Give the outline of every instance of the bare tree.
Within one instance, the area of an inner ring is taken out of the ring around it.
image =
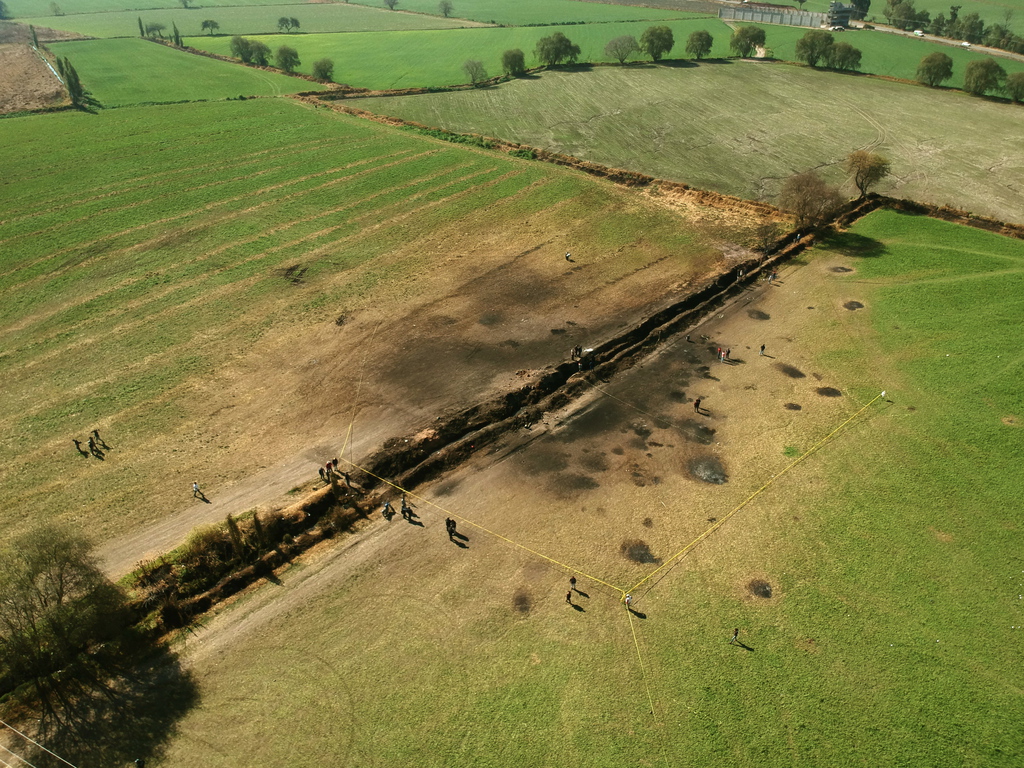
[[[611,39],[606,45],[604,51],[605,56],[618,60],[621,65],[633,54],[639,52],[640,48],[638,43],[634,36],[630,35],[624,35]]]
[[[390,10],[394,10],[398,3],[398,0],[383,0],[385,6]]]
[[[817,228],[828,222],[836,213],[844,201],[837,188],[828,184],[814,171],[807,171],[788,178],[784,183],[778,201],[780,207],[794,215],[798,228]]]
[[[488,75],[482,62],[477,60],[467,60],[463,65],[462,69],[466,74],[470,81],[474,86],[487,79]]]
[[[445,18],[449,17],[453,11],[454,7],[451,0],[441,0],[438,6],[438,10],[442,13]]]

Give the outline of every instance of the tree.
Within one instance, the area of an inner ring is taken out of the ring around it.
[[[802,229],[806,227],[817,228],[828,222],[835,214],[843,202],[837,188],[828,184],[813,170],[789,177],[784,183],[779,196],[779,207],[795,215],[797,227]]]
[[[710,54],[713,44],[713,38],[710,33],[704,30],[698,30],[691,33],[688,38],[685,50],[686,54],[692,56],[698,60]]]
[[[1024,72],[1015,72],[1007,76],[1005,84],[1005,89],[1007,93],[1013,101],[1018,103],[1024,100]]]
[[[162,32],[167,28],[165,24],[157,22],[146,24],[145,29],[146,35],[150,37],[159,36],[162,40],[163,36]]]
[[[12,18],[11,17],[10,13],[4,0],[0,0],[0,19],[4,20]]]
[[[252,63],[252,41],[246,38],[239,36],[235,36],[230,39],[229,49],[232,55],[240,60],[244,63]]]
[[[934,52],[922,58],[916,73],[916,80],[931,87],[935,87],[952,77],[953,71],[953,59],[942,52]]]
[[[862,198],[867,194],[868,189],[890,174],[890,163],[888,159],[881,155],[862,150],[856,150],[846,158],[845,165],[846,170],[853,175],[853,180],[859,191]]]
[[[936,36],[944,36],[946,32],[947,22],[944,14],[941,13],[932,20],[928,28],[929,33]]]
[[[640,50],[637,40],[631,35],[623,35],[611,39],[606,45],[604,51],[604,55],[609,58],[616,59],[620,64],[624,64],[625,60],[630,56]]]
[[[438,9],[446,19],[449,17],[453,11],[454,7],[451,0],[441,0],[438,6]]]
[[[182,43],[180,33],[177,27],[175,22],[172,22],[172,38],[174,45],[178,47],[182,47]]]
[[[261,66],[269,66],[271,54],[271,50],[269,46],[258,40],[249,41],[249,48],[251,57],[251,61],[254,65]]]
[[[646,29],[642,35],[639,42],[641,50],[651,56],[652,60],[656,62],[660,60],[665,54],[669,53],[674,45],[674,39],[673,34],[670,28],[666,26],[653,26]]]
[[[765,43],[766,37],[765,32],[762,28],[754,26],[744,26],[736,29],[733,33],[730,40],[730,47],[739,57],[743,58],[747,57],[758,47],[763,47]]]
[[[466,60],[463,65],[462,68],[466,75],[474,86],[487,79],[487,73],[482,62],[477,60]]]
[[[56,62],[58,71],[62,78],[67,89],[73,106],[80,107],[84,107],[88,100],[88,96],[81,83],[77,72],[73,66],[67,58],[57,57]]]
[[[776,222],[764,218],[754,231],[754,249],[763,255],[767,255],[778,240],[782,233],[780,225]]]
[[[525,56],[522,50],[518,49],[511,49],[505,51],[502,55],[502,68],[504,73],[510,75],[518,77],[526,73]]]
[[[0,555],[0,690],[11,691],[23,686],[21,691],[42,714],[64,723],[63,712],[80,695],[104,687],[108,663],[112,663],[117,639],[125,626],[124,597],[117,588],[104,577],[83,538],[66,530],[41,528],[15,538]],[[63,65],[66,71],[70,66],[65,58]]]
[[[184,9],[190,9],[192,1],[193,0],[180,0],[180,3]]]
[[[55,2],[51,2],[49,7],[53,16],[63,16],[64,13],[60,6]]]
[[[296,67],[301,64],[297,51],[289,46],[282,46],[277,49],[275,58],[278,68],[288,73],[292,73]]]
[[[853,18],[857,20],[863,20],[866,16],[869,9],[871,0],[852,0],[852,4],[856,10],[852,15]]]
[[[34,48],[38,49],[39,45],[36,31],[33,25],[29,25],[30,32],[32,39],[32,44]]]
[[[219,28],[219,23],[214,20],[204,20],[201,24],[201,31],[207,31],[212,36]]]
[[[841,71],[851,71],[859,69],[862,53],[859,49],[844,41],[834,44],[826,53],[826,62],[828,66]]]
[[[394,10],[398,3],[398,0],[384,0],[384,4],[389,10]]]
[[[573,44],[562,32],[557,32],[553,35],[539,39],[535,49],[535,55],[544,65],[553,66],[563,63],[575,63],[581,52],[580,46]]]
[[[972,61],[966,67],[964,78],[964,88],[967,92],[978,96],[983,95],[992,90],[998,90],[1006,77],[1006,71],[992,58]]]
[[[332,82],[334,65],[332,59],[324,58],[314,62],[312,66],[312,77],[323,82]]]
[[[138,18],[138,25],[139,29],[140,37],[146,37],[145,29],[142,21],[140,16]]]
[[[299,21],[293,17],[280,17],[277,23],[278,29],[287,33],[294,29],[298,29],[300,25]]]
[[[821,30],[813,30],[808,32],[796,42],[795,51],[796,58],[805,62],[812,67],[816,67],[819,61],[826,59],[830,48],[834,45],[834,36],[828,32]]]

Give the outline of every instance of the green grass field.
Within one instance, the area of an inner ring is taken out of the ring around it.
[[[170,8],[147,11],[128,11],[27,18],[22,22],[75,32],[92,37],[138,37],[138,19],[142,18],[143,24],[162,23],[166,26],[165,36],[171,36],[172,24],[176,24],[182,36],[206,35],[201,26],[204,20],[211,19],[219,23],[218,35],[278,34],[277,20],[285,15],[300,20],[300,32],[289,35],[299,41],[308,33],[455,28],[465,25],[462,20],[389,12],[385,9],[335,3],[251,7],[247,6],[196,9]]]
[[[453,0],[454,9],[451,15],[478,21],[513,26],[536,24],[594,23],[645,20],[658,20],[685,17],[690,14],[653,7],[622,6],[609,3],[583,2],[576,0],[527,0],[511,3],[504,0]],[[397,9],[426,14],[438,14],[438,3],[433,0],[400,0]],[[383,4],[367,0],[357,0],[361,5],[376,6]]]
[[[528,66],[538,66],[533,54],[538,39],[553,34],[551,29],[540,27],[486,28],[454,30],[432,30],[386,33],[356,33],[345,35],[311,35],[291,40],[303,61],[299,71],[309,72],[314,61],[326,56],[335,62],[335,80],[353,85],[377,89],[450,85],[468,82],[461,65],[468,59],[480,59],[490,75],[501,75],[501,56],[505,50],[519,48],[525,52]],[[604,61],[603,49],[609,39],[629,33],[639,38],[650,22],[599,24],[567,27],[560,30],[582,49],[580,61]],[[725,55],[728,45],[728,28],[717,19],[699,18],[666,22],[684,47],[687,36],[694,30],[709,29],[716,38],[716,53]],[[197,37],[186,40],[190,46],[224,55],[230,55],[230,39]],[[260,38],[274,50],[281,45],[283,35]]]
[[[1015,147],[1024,111],[1012,105],[991,103],[954,92],[941,92],[863,77],[818,72],[785,64],[726,62],[687,66],[600,67],[588,72],[545,72],[538,78],[514,81],[480,91],[352,100],[354,106],[456,131],[481,133],[571,154],[614,167],[622,167],[742,197],[773,199],[786,176],[809,167],[818,167],[835,183],[846,181],[840,163],[852,150],[870,146],[891,158],[893,175],[879,190],[1021,222],[1020,193],[1024,175]],[[879,109],[882,104],[899,104],[899,109]]]
[[[209,481],[227,484],[248,476],[255,461],[274,462],[278,451],[300,452],[308,438],[326,428],[321,413],[307,426],[298,426],[316,393],[304,393],[307,336],[332,328],[339,313],[369,311],[384,303],[395,318],[430,291],[448,291],[470,252],[476,268],[545,241],[548,227],[596,252],[628,254],[601,267],[609,284],[623,279],[648,257],[686,273],[710,252],[706,238],[681,225],[676,215],[572,171],[455,145],[275,98],[29,117],[0,122],[5,158],[0,274],[5,300],[0,313],[4,342],[0,365],[6,389],[0,419],[11,438],[2,442],[2,513],[7,527],[71,514],[100,538],[133,529],[181,507],[181,473],[204,472]],[[99,424],[116,446],[115,460],[107,463],[78,459],[69,440]],[[638,220],[648,233],[639,263],[628,255]],[[62,474],[41,478],[37,468],[57,456],[70,462]],[[301,355],[300,381],[292,381],[291,354]],[[250,406],[259,409],[247,426],[235,422]],[[334,408],[347,408],[346,398],[326,389]],[[272,414],[283,406],[292,415],[284,426]],[[332,376],[332,388],[347,380],[344,369]],[[290,334],[288,353],[273,348]],[[273,428],[274,440],[259,437]]]
[[[191,100],[214,100],[244,96],[269,96],[323,89],[319,84],[275,73],[240,66],[188,53],[138,39],[80,41],[50,45],[57,55],[67,57],[76,68],[84,85],[104,108],[144,103],[163,103]]]
[[[584,579],[585,611],[574,613],[561,601],[562,572],[472,530],[469,550],[456,552],[439,536],[391,529],[387,553],[345,566],[346,555],[310,566],[327,586],[302,583],[304,567],[210,622],[211,634],[184,642],[202,683],[202,704],[182,721],[161,764],[289,764],[633,766],[954,765],[1014,768],[1024,757],[1017,726],[1024,714],[1018,646],[1024,627],[1024,567],[1018,547],[1022,508],[1016,475],[1022,459],[1020,379],[1024,358],[1007,340],[1023,334],[1024,244],[922,218],[879,212],[807,255],[800,270],[785,268],[778,303],[813,303],[822,318],[800,343],[817,351],[816,369],[842,380],[850,414],[885,387],[889,395],[762,495],[642,596],[643,617],[629,621],[612,593]],[[766,575],[775,586],[772,600],[752,599],[743,589],[751,573]],[[258,609],[273,599],[290,599],[287,611],[260,621]],[[510,597],[520,583],[529,583],[534,597],[523,612]],[[732,627],[741,627],[742,649],[727,644]],[[867,307],[851,313],[838,304],[854,297]],[[838,277],[825,266],[838,263],[854,271]],[[588,545],[583,525],[576,531],[581,551]],[[822,435],[805,434],[803,451]]]

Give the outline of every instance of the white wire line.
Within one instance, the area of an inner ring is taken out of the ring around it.
[[[4,726],[47,753],[55,757],[63,763],[73,768],[78,768],[74,764],[47,748],[37,742],[30,737],[14,728],[14,727],[2,720],[0,720],[0,725]]]
[[[31,768],[37,768],[32,764],[30,763],[22,757],[5,746],[0,745],[0,749],[2,749],[14,756],[18,760],[22,763],[29,766]],[[10,768],[15,768],[11,764],[4,761],[4,765]]]

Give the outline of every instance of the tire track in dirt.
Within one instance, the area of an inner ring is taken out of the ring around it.
[[[194,166],[189,166],[127,179],[117,182],[93,187],[92,192],[102,192],[56,206],[48,205],[45,201],[35,204],[44,209],[37,212],[21,214],[11,218],[0,220],[0,226],[85,204],[121,194],[138,191],[160,185],[162,181],[152,181],[146,184],[138,184],[141,182],[183,174],[211,171],[232,170],[257,163],[262,156],[274,152],[280,152],[282,148],[273,148],[239,156],[229,161],[220,161]],[[288,147],[289,152],[321,148],[330,143],[327,139]]]
[[[331,169],[260,189],[258,191],[211,203],[203,207],[142,224],[52,253],[33,262],[30,266],[37,266],[47,261],[79,250],[91,248],[102,243],[159,225],[169,223],[215,210],[221,207],[312,179],[366,165],[382,158],[370,158],[339,168]],[[204,223],[205,226],[215,226],[282,201],[290,200],[374,171],[434,153],[440,150],[430,150],[388,164],[375,166],[370,169],[346,175],[325,184],[273,199],[240,211],[223,214],[218,218]],[[19,287],[35,285],[61,275],[72,269],[78,268],[98,258],[108,258],[151,249],[166,242],[169,233],[164,233],[148,240],[94,257],[86,255],[83,260],[67,264],[62,267],[19,283]],[[391,157],[404,153],[395,153],[385,157]]]

